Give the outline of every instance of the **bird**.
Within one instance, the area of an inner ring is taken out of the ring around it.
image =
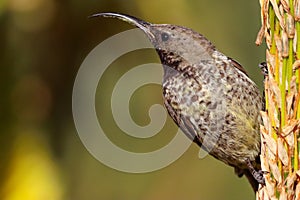
[[[91,15],[90,17],[113,17],[124,21],[135,26],[143,31],[154,47],[160,59],[163,69],[163,77],[162,84],[164,105],[170,116],[184,134],[200,147],[217,159],[234,168],[236,174],[240,177],[245,175],[250,183],[254,191],[258,190],[259,184],[264,184],[264,178],[260,162],[260,127],[261,121],[260,112],[263,108],[263,99],[257,86],[250,78],[247,74],[246,70],[238,62],[222,53],[203,35],[187,27],[169,24],[157,24],[151,23],[130,15],[112,12],[104,12]]]

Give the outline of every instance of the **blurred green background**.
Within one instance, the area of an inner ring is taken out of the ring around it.
[[[0,200],[36,200],[129,199],[133,200],[174,199],[255,199],[254,194],[246,179],[235,176],[232,168],[210,157],[200,160],[198,156],[199,148],[193,144],[182,157],[166,168],[146,174],[130,174],[114,170],[105,166],[90,155],[81,142],[77,134],[72,117],[72,88],[77,71],[87,54],[98,44],[110,36],[133,27],[123,22],[113,19],[86,19],[93,13],[108,11],[127,13],[154,23],[167,23],[187,26],[205,35],[224,53],[240,62],[259,86],[262,86],[262,78],[257,64],[264,61],[264,48],[255,46],[254,42],[260,26],[260,14],[259,1],[176,0],[152,1],[130,0],[91,0],[87,1],[71,0],[0,0],[0,42],[1,46],[0,63],[0,132]],[[101,123],[108,132],[108,137],[122,148],[137,152],[156,149],[169,141],[175,134],[176,128],[170,119],[161,132],[149,140],[135,139],[123,134],[112,119],[109,101],[114,84],[122,74],[137,64],[157,62],[158,58],[153,49],[130,53],[117,60],[107,71],[97,91],[96,106],[98,111],[102,110],[105,114]],[[148,110],[153,103],[162,103],[161,88],[156,85],[148,85],[137,90],[133,97],[129,109],[136,123],[142,125],[149,123]]]

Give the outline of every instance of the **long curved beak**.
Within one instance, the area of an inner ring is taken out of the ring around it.
[[[119,19],[135,26],[143,31],[148,37],[153,38],[154,38],[153,32],[152,34],[150,30],[151,24],[152,23],[147,22],[135,17],[125,14],[116,13],[110,12],[106,12],[104,13],[97,13],[90,16],[91,17],[110,17]]]

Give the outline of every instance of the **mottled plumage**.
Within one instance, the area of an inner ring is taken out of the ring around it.
[[[260,136],[259,132],[260,118],[259,112],[262,108],[262,98],[258,89],[254,82],[248,77],[245,70],[239,63],[219,52],[212,43],[202,35],[188,28],[173,25],[163,24],[151,24],[131,16],[114,13],[101,13],[93,16],[113,16],[135,25],[144,31],[151,41],[160,57],[164,69],[163,86],[163,94],[165,106],[173,120],[182,130],[186,135],[210,154],[216,158],[235,168],[238,175],[241,176],[245,174],[255,190],[258,186],[258,182],[263,183],[263,179],[260,173],[254,171],[260,169],[259,159],[260,147]]]

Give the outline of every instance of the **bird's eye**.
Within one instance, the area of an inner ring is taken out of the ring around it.
[[[164,42],[168,40],[169,38],[169,34],[165,33],[162,33],[161,36],[162,41],[164,41]]]

